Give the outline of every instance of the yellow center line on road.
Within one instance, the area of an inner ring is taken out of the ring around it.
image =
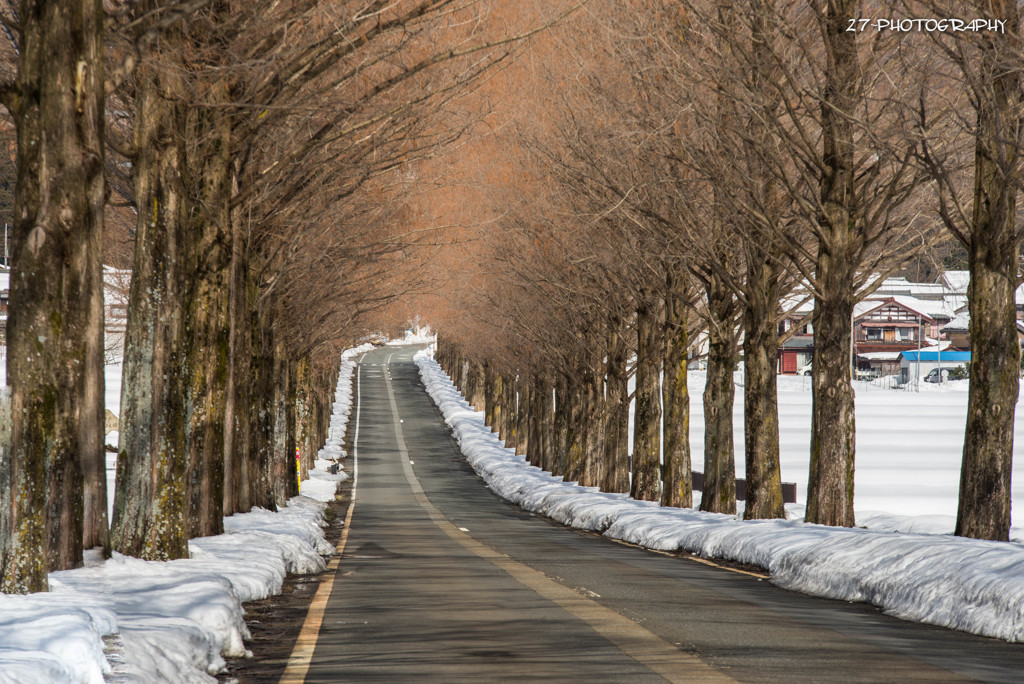
[[[623,653],[670,682],[689,683],[711,682],[723,683],[736,681],[712,667],[695,654],[684,651],[670,644],[632,620],[608,608],[549,578],[542,573],[514,560],[471,537],[453,524],[429,501],[410,464],[389,372],[386,366],[384,377],[393,416],[393,423],[404,472],[417,502],[428,516],[447,536],[467,550],[503,570],[521,584],[585,622],[596,632],[620,649]]]
[[[765,573],[751,571],[733,567],[717,562],[713,559],[707,559],[693,555],[681,555],[668,551],[645,547],[641,545],[626,541],[609,537],[603,537],[611,541],[621,545],[642,550],[660,555],[677,558],[694,562],[719,569],[728,571],[762,580],[770,579],[770,575]]]
[[[336,549],[336,553],[328,563],[325,579],[320,583],[312,600],[301,630],[291,654],[284,672],[279,680],[280,684],[301,684],[305,681],[317,643],[327,604],[333,589],[334,579],[348,540],[356,499],[358,475],[358,443],[361,409],[361,364],[364,353],[356,367],[356,418],[352,444],[353,470],[350,500],[343,526],[342,534]]]

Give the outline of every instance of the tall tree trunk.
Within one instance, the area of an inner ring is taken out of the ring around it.
[[[242,495],[243,480],[242,471],[248,444],[248,415],[244,409],[248,404],[247,387],[249,351],[246,293],[245,233],[239,212],[233,211],[230,215],[231,260],[228,275],[228,360],[225,390],[223,462],[224,483],[223,488],[223,512],[227,515],[249,509],[247,497]],[[238,192],[239,167],[236,162],[232,176],[233,192]]]
[[[968,407],[955,535],[1003,541],[1009,540],[1014,417],[1019,391],[1020,350],[1016,328],[1015,295],[1020,249],[1016,220],[1016,198],[1020,175],[1020,154],[1024,124],[1019,56],[992,42],[983,59],[983,87],[987,88],[986,96],[979,98],[975,170],[974,200],[968,254],[971,277],[968,294],[972,353]],[[992,3],[996,19],[1007,21],[1007,33],[1018,37],[1021,24],[1017,2]]]
[[[469,365],[468,393],[466,396],[471,406],[477,411],[485,411],[486,406],[485,393],[486,381],[485,370],[482,364],[472,361]]]
[[[335,369],[326,375],[326,380],[318,396],[318,434],[314,444],[316,451],[325,443],[329,433],[330,420],[333,410],[334,399],[338,383],[339,371]],[[350,377],[348,383],[351,388],[354,383],[354,379]],[[351,439],[353,435],[347,435]]]
[[[7,103],[17,126],[18,150],[10,314],[8,329],[9,382],[12,393],[12,450],[5,477],[11,489],[4,513],[2,587],[5,592],[33,592],[47,589],[47,571],[71,568],[81,563],[84,532],[90,545],[105,546],[106,501],[103,443],[103,338],[102,283],[104,78],[101,5],[97,0],[21,1],[22,39],[15,98]]]
[[[602,457],[604,461],[602,491],[624,493],[629,491],[629,459],[628,438],[629,420],[628,379],[626,369],[627,346],[619,329],[620,321],[613,319],[609,332],[607,359],[606,364],[607,384],[604,419],[606,423]]]
[[[838,291],[836,300],[815,300],[815,343],[812,374],[812,430],[808,500],[806,518],[808,522],[845,526],[854,526],[853,502],[855,437],[854,395],[851,383],[849,353],[853,305],[851,292]]]
[[[563,479],[568,482],[577,482],[582,484],[582,474],[584,465],[586,430],[586,413],[587,415],[585,380],[579,377],[564,379],[564,385],[566,405],[564,408],[565,422]]]
[[[249,413],[251,417],[250,440],[247,468],[250,505],[276,511],[273,477],[274,459],[274,434],[276,415],[274,408],[275,384],[278,378],[275,363],[275,352],[276,342],[270,302],[258,303],[258,287],[250,276],[248,300],[251,309],[251,352],[249,390]]]
[[[230,153],[231,123],[225,110],[197,107],[188,112],[188,139],[197,141],[190,151],[186,181],[190,189],[191,202],[198,210],[191,212],[189,257],[192,272],[187,280],[184,355],[187,388],[186,445],[188,452],[187,482],[188,512],[191,536],[209,536],[223,533],[224,444],[228,365],[230,339],[229,302],[232,248],[230,201],[232,185],[232,165]],[[228,100],[227,85],[218,82],[208,90],[207,97],[226,104]]]
[[[499,439],[507,446],[514,447],[515,436],[514,431],[515,402],[514,383],[513,376],[502,375],[500,379],[501,391],[499,396],[500,408]]]
[[[442,370],[451,378],[454,365],[453,360],[454,352],[454,348],[448,341],[447,337],[439,334],[438,333],[436,341],[437,349],[435,356]]]
[[[483,387],[481,393],[483,397],[483,406],[477,408],[484,412],[484,424],[488,426],[493,433],[494,427],[493,417],[494,405],[493,378],[489,363],[484,362],[483,367]]]
[[[825,169],[820,186],[821,210],[818,222],[821,234],[816,265],[817,293],[815,300],[815,344],[812,364],[812,431],[806,520],[813,523],[852,527],[855,523],[853,507],[855,440],[855,413],[850,364],[851,320],[854,302],[853,283],[859,265],[856,246],[854,167],[854,118],[862,85],[855,33],[845,29],[858,15],[859,3],[852,0],[834,0],[829,3],[823,32],[826,42],[826,80],[821,109]]]
[[[499,428],[500,412],[499,400],[500,390],[500,377],[489,362],[484,364],[484,384],[485,424],[489,426],[492,432],[497,432]]]
[[[446,355],[445,363],[447,364],[444,369],[449,378],[457,388],[459,379],[457,370],[460,364],[459,357],[455,346],[445,341]]]
[[[524,373],[520,373],[516,381],[517,395],[516,424],[515,431],[516,435],[515,444],[515,452],[520,455],[527,455],[532,438],[530,426],[531,388]]]
[[[745,369],[744,410],[746,489],[744,519],[785,518],[781,484],[778,408],[776,374],[778,351],[777,334],[774,314],[778,303],[771,295],[776,278],[769,265],[760,259],[749,258],[747,268],[747,305],[744,311],[744,361]]]
[[[541,378],[538,389],[538,439],[541,451],[540,462],[548,464],[546,470],[553,473],[556,461],[556,445],[554,420],[553,389],[551,382],[546,379]]]
[[[637,350],[634,422],[634,439],[632,461],[631,497],[638,500],[660,501],[661,465],[660,443],[661,417],[659,378],[659,365],[662,355],[656,330],[656,306],[643,300],[637,307],[636,328],[638,341]]]
[[[528,409],[528,442],[526,446],[526,454],[529,463],[540,468],[544,469],[543,452],[543,443],[542,432],[543,426],[541,390],[539,383],[539,379],[535,377],[533,381],[529,386]]]
[[[314,464],[314,459],[318,445],[314,444],[315,422],[314,416],[316,391],[313,385],[310,364],[308,356],[304,356],[296,362],[294,376],[295,381],[294,390],[294,417],[296,442],[299,450],[299,479],[308,478],[308,471]]]
[[[584,434],[584,442],[583,465],[580,482],[583,486],[594,487],[599,487],[603,481],[604,474],[603,443],[605,438],[604,431],[604,415],[606,411],[604,404],[604,381],[603,376],[596,373],[590,373],[585,389]]]
[[[776,83],[779,77],[777,65],[771,57],[776,33],[774,0],[756,0],[752,3],[751,46],[754,62],[751,66],[752,88],[761,102],[759,109],[748,116],[748,128],[754,132],[754,141],[746,142],[748,175],[756,184],[753,201],[761,206],[769,224],[768,231],[750,221],[746,248],[746,306],[744,312],[744,349],[745,371],[744,407],[746,483],[745,519],[785,517],[781,486],[777,384],[778,340],[776,314],[780,309],[780,275],[776,267],[778,251],[768,233],[780,224],[780,202],[776,181],[761,159],[755,146],[765,147],[773,144],[773,137],[764,122],[776,120],[780,104]]]
[[[254,356],[251,314],[248,297],[249,270],[246,250],[247,232],[238,213],[232,215],[232,257],[229,278],[229,357],[225,412],[224,473],[224,514],[249,511],[253,507],[251,479],[253,416],[250,410],[252,366]]]
[[[735,320],[735,301],[732,294],[717,277],[711,276],[707,289],[708,309],[712,318],[709,322],[709,348],[705,390],[703,396],[705,419],[704,478],[700,511],[734,514],[736,510],[735,466],[733,410],[735,395],[733,371],[736,363]]]
[[[537,455],[534,461],[529,461],[534,465],[553,474],[552,468],[555,458],[555,419],[554,408],[552,404],[552,391],[551,384],[545,377],[540,377],[535,380],[534,389],[531,393],[530,400],[530,411],[534,416],[529,427],[530,436],[534,438],[537,445]]]
[[[515,377],[514,373],[502,375],[501,416],[501,422],[499,436],[506,446],[514,446],[515,434],[514,436],[515,422]]]
[[[689,344],[684,305],[678,295],[670,295],[666,300],[664,383],[662,387],[664,412],[663,428],[664,454],[662,505],[674,507],[692,507],[692,468],[689,437],[690,414],[686,356]]]
[[[299,494],[295,454],[294,393],[294,370],[287,347],[280,334],[275,334],[276,344],[274,350],[274,371],[275,379],[270,408],[274,416],[273,423],[272,482],[274,490],[274,502],[280,508],[286,506],[290,498]]]
[[[113,548],[121,553],[148,559],[163,560],[188,557],[188,522],[185,496],[187,457],[184,441],[185,393],[182,378],[184,324],[181,305],[185,290],[186,254],[183,246],[184,198],[180,171],[185,161],[180,145],[181,113],[177,105],[183,88],[178,70],[153,62],[143,62],[136,74],[136,108],[135,145],[138,152],[134,165],[136,199],[139,207],[128,314],[121,400],[121,428],[112,534]]]
[[[550,448],[546,450],[548,454],[545,469],[557,476],[566,477],[569,460],[567,455],[573,438],[573,404],[572,387],[567,376],[559,375],[554,384],[553,429],[550,435]]]

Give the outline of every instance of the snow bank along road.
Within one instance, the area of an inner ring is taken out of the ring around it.
[[[311,661],[289,671],[291,681],[360,681],[537,679],[595,681],[1018,681],[1024,669],[1024,647],[887,617],[871,606],[812,598],[775,587],[759,577],[639,549],[554,524],[496,498],[465,463],[424,389],[412,357],[416,347],[397,347],[368,352],[357,369],[354,419],[358,426],[349,471],[356,471],[356,497],[346,544],[318,630]]]

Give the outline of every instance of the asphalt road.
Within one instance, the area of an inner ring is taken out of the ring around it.
[[[502,681],[677,682],[891,682],[1024,681],[1024,647],[886,617],[870,606],[818,599],[783,590],[758,577],[620,544],[541,519],[495,497],[464,461],[424,389],[411,358],[417,347],[385,347],[366,354],[358,370],[352,423],[359,422],[348,470],[357,469],[352,520],[305,678],[308,682]]]

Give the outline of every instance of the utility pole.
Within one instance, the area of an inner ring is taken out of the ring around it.
[[[920,377],[922,358],[921,356],[922,352],[922,340],[924,336],[923,318],[919,311],[918,313],[919,317],[918,344],[918,350],[916,370],[916,391],[920,392]]]

